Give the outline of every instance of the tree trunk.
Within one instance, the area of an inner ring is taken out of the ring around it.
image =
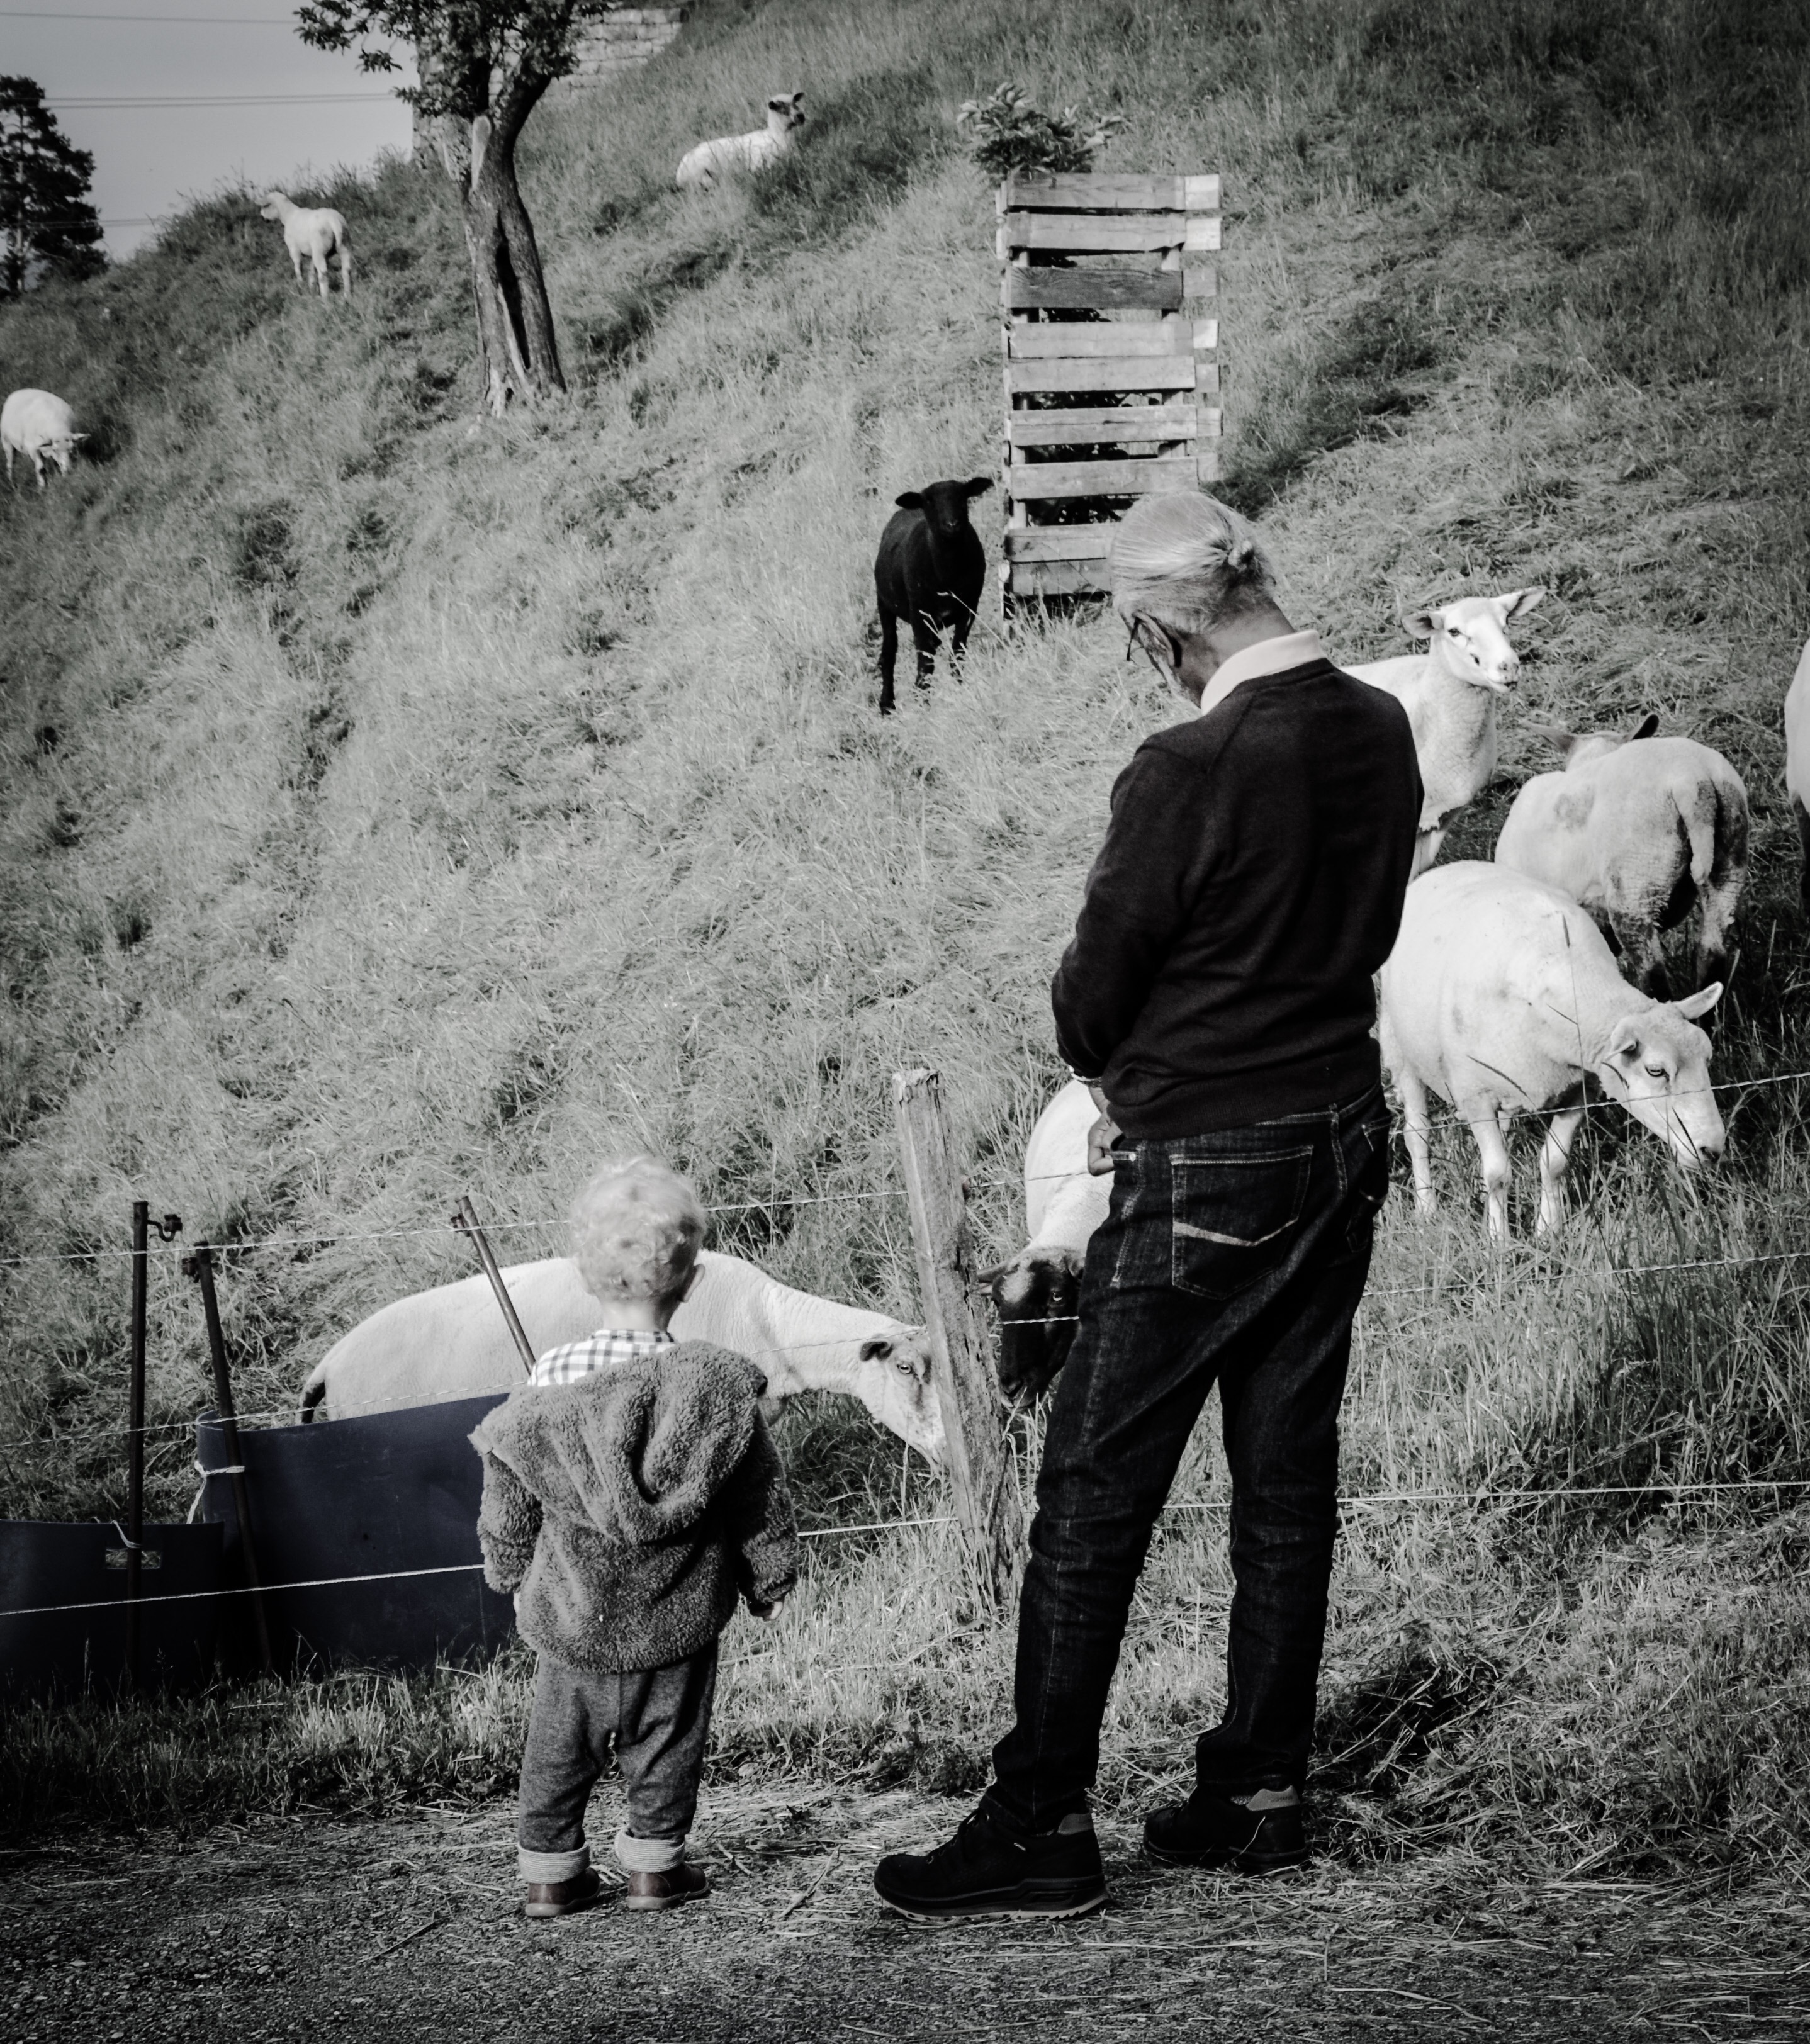
[[[501,417],[513,397],[531,406],[563,394],[566,387],[533,229],[517,186],[513,155],[515,138],[527,111],[514,93],[508,127],[482,116],[470,123],[468,145],[457,121],[441,121],[436,139],[444,164],[459,189],[463,221],[471,267],[486,402],[493,414]]]

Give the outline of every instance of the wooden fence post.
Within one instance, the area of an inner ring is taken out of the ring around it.
[[[1023,1524],[1019,1495],[1010,1479],[1009,1451],[999,1413],[990,1343],[974,1297],[974,1258],[961,1178],[951,1159],[946,1113],[938,1074],[920,1070],[893,1074],[893,1094],[909,1198],[922,1301],[956,1509],[984,1596],[997,1608],[1009,1601],[1017,1568]]]

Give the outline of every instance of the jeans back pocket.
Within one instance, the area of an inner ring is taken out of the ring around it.
[[[1171,1283],[1180,1292],[1212,1299],[1228,1299],[1276,1267],[1287,1254],[1305,1207],[1312,1165],[1312,1144],[1261,1155],[1172,1156]]]

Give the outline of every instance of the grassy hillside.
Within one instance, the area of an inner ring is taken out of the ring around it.
[[[326,309],[292,292],[279,243],[241,198],[208,202],[106,280],[0,313],[0,369],[68,395],[96,436],[69,482],[2,503],[1,1250],[2,1507],[17,1516],[119,1509],[127,1203],[141,1196],[235,1251],[221,1281],[248,1406],[282,1407],[333,1335],[385,1299],[469,1267],[443,1216],[467,1188],[518,1255],[556,1248],[564,1201],[598,1155],[627,1141],[663,1151],[723,1206],[715,1239],[813,1288],[913,1309],[885,1082],[901,1063],[944,1071],[992,1237],[1016,1239],[1015,1163],[1055,1067],[1044,993],[1123,758],[1173,711],[1106,620],[1082,615],[977,633],[967,678],[876,719],[869,574],[874,539],[899,488],[994,466],[998,401],[991,196],[956,145],[956,106],[1005,77],[1128,116],[1105,167],[1223,170],[1228,494],[1265,522],[1296,614],[1353,659],[1404,649],[1397,617],[1427,599],[1541,583],[1499,788],[1455,832],[1447,857],[1485,853],[1515,779],[1551,762],[1530,723],[1623,724],[1646,709],[1725,750],[1748,778],[1758,828],[1735,991],[1716,1018],[1717,1078],[1762,1080],[1810,1069],[1809,963],[1781,786],[1778,705],[1810,618],[1802,506],[1810,275],[1810,29],[1785,0],[891,0],[698,6],[679,44],[627,86],[534,117],[524,166],[575,391],[555,413],[479,419],[462,248],[439,182],[401,165],[332,188],[360,254],[359,298]],[[1687,1189],[1645,1138],[1601,1117],[1578,1175],[1585,1211],[1557,1247],[1490,1254],[1479,1239],[1469,1138],[1445,1143],[1446,1216],[1388,1213],[1347,1432],[1350,1488],[1475,1499],[1354,1511],[1343,1553],[1324,1742],[1348,1840],[1505,1836],[1566,1864],[1624,1865],[1651,1851],[1800,1852],[1810,1827],[1782,1784],[1808,1761],[1799,1489],[1668,1495],[1668,1485],[1810,1481],[1805,1096],[1788,1082],[1729,1095],[1732,1159],[1715,1186]],[[806,1602],[741,1655],[721,1717],[728,1755],[966,1780],[998,1715],[1003,1643],[974,1629],[934,1532],[826,1550]],[[1203,1444],[1141,1600],[1109,1744],[1116,1791],[1172,1772],[1214,1696],[1224,1596],[1216,1453]],[[829,1520],[936,1496],[867,1429],[825,1408],[786,1422],[808,1516]],[[152,1278],[156,1506],[186,1506],[186,1420],[206,1396],[198,1314],[171,1261]],[[815,115],[801,154],[760,181],[701,199],[667,188],[682,148],[800,84]],[[398,1689],[436,1783],[477,1788],[505,1765],[517,1692],[501,1674],[494,1710]],[[297,1738],[332,1780],[390,1779],[381,1698],[338,1719],[318,1696],[297,1702]],[[262,1762],[198,1732],[222,1797],[259,1795]]]

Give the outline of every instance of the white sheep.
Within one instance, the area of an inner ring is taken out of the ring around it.
[[[1027,1144],[1023,1166],[1028,1242],[1008,1259],[984,1274],[1001,1324],[997,1371],[1001,1389],[1009,1398],[1036,1398],[1065,1363],[1076,1331],[1074,1323],[1089,1240],[1105,1218],[1113,1179],[1109,1174],[1092,1174],[1087,1170],[1087,1136],[1097,1114],[1089,1089],[1078,1079],[1062,1087],[1043,1109]]]
[[[0,444],[4,448],[8,485],[12,484],[15,454],[24,454],[31,459],[39,490],[44,488],[44,457],[48,455],[66,477],[69,472],[71,455],[75,445],[89,436],[74,431],[74,417],[69,405],[61,398],[41,390],[26,388],[12,391],[0,409]]]
[[[1559,889],[1490,863],[1466,860],[1430,872],[1409,886],[1396,947],[1382,970],[1380,1032],[1383,1058],[1401,1093],[1417,1201],[1424,1212],[1435,1206],[1429,1148],[1428,1088],[1455,1105],[1470,1125],[1480,1154],[1489,1233],[1506,1237],[1510,1168],[1505,1138],[1514,1116],[1553,1111],[1541,1151],[1539,1231],[1555,1228],[1562,1217],[1562,1180],[1593,1083],[1666,1143],[1680,1165],[1692,1170],[1720,1156],[1726,1135],[1708,1079],[1709,1039],[1694,1023],[1715,1005],[1723,989],[1715,983],[1677,1003],[1662,1003],[1628,985],[1589,915]]]
[[[1805,644],[1785,699],[1785,727],[1786,755],[1785,781],[1800,835],[1804,863],[1800,872],[1800,897],[1807,913],[1810,913],[1810,644]]]
[[[313,277],[323,299],[328,298],[329,287],[329,259],[336,253],[339,260],[342,294],[349,297],[352,287],[352,264],[347,225],[343,215],[332,208],[300,208],[280,191],[271,191],[260,209],[260,217],[281,222],[297,282],[308,287],[302,270],[305,255],[311,260]]]
[[[1343,667],[1344,671],[1386,690],[1401,701],[1409,716],[1424,789],[1424,805],[1413,869],[1417,875],[1434,863],[1451,816],[1476,797],[1494,774],[1497,755],[1497,701],[1514,688],[1520,662],[1504,631],[1508,620],[1531,610],[1547,593],[1534,587],[1486,597],[1467,597],[1417,613],[1408,621],[1411,633],[1431,636],[1428,653]]]
[[[1638,986],[1662,998],[1667,989],[1662,936],[1700,905],[1693,986],[1728,978],[1731,929],[1746,878],[1749,820],[1747,793],[1739,774],[1720,753],[1685,737],[1654,737],[1658,717],[1649,715],[1628,737],[1552,732],[1565,748],[1565,769],[1535,776],[1520,789],[1500,832],[1495,862],[1557,887],[1575,899],[1613,935]]]
[[[709,1341],[751,1358],[768,1378],[768,1397],[780,1400],[805,1389],[837,1393],[859,1399],[874,1418],[935,1462],[942,1461],[944,1431],[924,1329],[784,1286],[743,1258],[704,1251],[698,1281],[672,1320],[675,1338]],[[308,1375],[300,1416],[344,1417],[508,1389],[521,1380],[524,1368],[487,1279],[481,1274],[413,1294],[379,1309],[343,1336]],[[571,1260],[559,1256],[505,1268],[501,1274],[536,1353],[579,1339],[607,1322],[607,1309],[586,1290]]]
[[[740,135],[714,139],[696,145],[683,156],[674,180],[679,188],[711,189],[718,179],[736,172],[759,170],[781,159],[794,148],[794,131],[805,122],[801,91],[773,95],[767,103],[767,127]]]

